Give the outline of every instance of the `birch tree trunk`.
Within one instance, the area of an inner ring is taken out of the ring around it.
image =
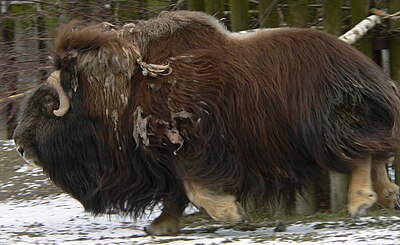
[[[371,15],[366,18],[344,34],[339,37],[339,39],[347,43],[352,45],[364,37],[364,36],[372,27],[381,22],[381,17],[376,15]]]

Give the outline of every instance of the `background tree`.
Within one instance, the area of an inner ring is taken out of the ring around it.
[[[322,0],[323,7],[324,25],[324,30],[336,36],[339,36],[343,34],[342,23],[343,16],[342,5],[342,0]],[[332,212],[336,212],[346,207],[347,200],[347,194],[348,178],[346,175],[332,172],[329,176],[330,182],[330,208]]]
[[[259,9],[258,7],[259,15],[258,13],[259,26],[262,28],[270,27],[269,28],[273,27],[277,27],[280,25],[278,9],[278,0],[260,0],[259,3]]]
[[[350,5],[351,9],[351,26],[353,26],[357,24],[369,15],[370,5],[371,0],[352,0]],[[373,57],[372,41],[370,36],[365,36],[360,40],[359,40],[355,46],[361,51],[365,54],[371,58]]]
[[[205,12],[216,17],[217,18],[223,18],[224,16],[224,4],[225,6],[224,0],[205,0]]]
[[[231,22],[231,27],[232,31],[238,31],[245,30],[249,29],[249,5],[248,0],[230,0],[230,6],[231,16],[230,14]]]
[[[205,4],[204,0],[188,0],[187,7],[188,10],[203,11],[205,10]]]
[[[307,27],[308,20],[309,16],[309,13],[308,0],[288,0],[288,5],[287,22],[289,26],[296,27]]]

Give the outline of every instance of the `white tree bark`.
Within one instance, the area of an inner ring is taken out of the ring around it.
[[[381,17],[377,15],[371,15],[359,23],[350,30],[338,38],[341,40],[349,44],[353,44],[363,36],[371,29],[377,24],[381,23]]]

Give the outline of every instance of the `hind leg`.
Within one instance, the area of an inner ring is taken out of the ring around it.
[[[204,208],[207,212],[214,220],[223,222],[228,223],[238,223],[244,221],[242,211],[238,202],[237,201],[235,196],[211,190],[205,187],[192,183],[188,182],[184,182],[186,192],[187,196],[192,203],[198,207]]]
[[[386,165],[383,163],[373,163],[372,169],[372,173],[373,187],[377,194],[377,203],[386,208],[392,209],[395,207],[399,193],[399,186],[391,182],[390,181],[387,174]]]
[[[352,218],[358,218],[366,213],[367,209],[373,205],[377,201],[377,196],[372,187],[371,171],[372,165],[372,158],[368,157],[357,162],[352,165],[352,171],[349,189],[348,198],[348,209],[350,214]]]

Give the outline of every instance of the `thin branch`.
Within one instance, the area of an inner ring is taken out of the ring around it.
[[[386,19],[391,18],[397,20],[399,19],[400,15],[400,11],[393,14],[389,14],[382,10],[378,9],[371,9],[370,12],[375,15],[377,15],[381,17],[383,18],[381,19]]]
[[[13,101],[21,98],[25,96],[29,93],[33,91],[35,87],[29,87],[28,89],[24,91],[17,94],[14,94],[6,97],[0,98],[0,104],[4,103],[5,102]]]
[[[0,103],[4,103],[3,102],[16,100],[23,97],[28,93],[32,91],[33,90],[27,90],[29,91],[25,91],[25,92],[14,95],[9,96],[5,98],[0,98]]]

